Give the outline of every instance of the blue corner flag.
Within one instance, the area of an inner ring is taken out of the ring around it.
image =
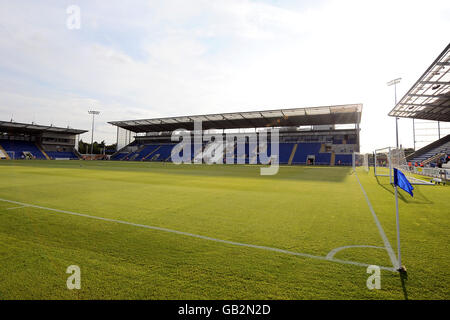
[[[395,168],[394,169],[394,184],[410,194],[412,196],[413,196],[413,192],[412,191],[414,188],[407,179],[403,173],[399,170]]]

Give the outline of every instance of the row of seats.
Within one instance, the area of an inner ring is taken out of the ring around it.
[[[50,151],[46,151],[46,154],[52,159],[58,159],[56,158],[65,159],[79,159],[77,155],[73,152],[66,152]]]
[[[425,153],[410,160],[413,163],[417,162],[420,163],[440,153],[445,154],[450,154],[450,141],[448,142],[447,142],[442,145],[432,149]]]
[[[317,156],[324,154],[320,153],[321,145],[320,143],[299,143],[296,151],[292,161],[293,164],[306,164],[308,155],[313,155],[316,157],[315,161],[318,165]],[[326,164],[330,165],[330,160]],[[330,159],[331,159],[331,153],[330,155]],[[321,158],[325,156],[320,156]]]
[[[352,165],[352,154],[336,154],[335,159],[335,165],[345,165],[347,166]]]
[[[32,157],[36,159],[47,159],[43,152],[41,151],[42,149],[37,146],[36,143],[28,141],[12,140],[0,140],[0,145],[6,152],[10,157],[14,157],[16,159],[20,159],[25,158],[26,154],[31,154]],[[67,159],[79,159],[75,153],[71,151],[67,152],[49,151],[44,151],[50,159],[62,158]]]
[[[0,146],[8,153],[10,157],[14,154],[14,158],[19,159],[26,153],[30,153],[34,157],[37,159],[46,159],[45,155],[41,151],[34,142],[15,140],[0,140]]]
[[[313,163],[320,165],[330,165],[332,160],[332,153],[328,152],[320,152],[321,148],[321,143],[279,143],[279,164],[288,164],[292,157],[292,164],[306,164],[308,160],[308,156],[313,155],[315,159]],[[110,160],[137,161],[171,161],[171,153],[175,144],[151,144],[138,147],[137,151],[129,152],[120,152],[113,155]],[[239,159],[247,164],[256,161],[261,164],[262,162],[257,153],[256,158],[250,160],[250,147],[247,143],[243,154],[240,154],[236,146],[233,153],[234,159],[234,163],[237,163]],[[352,165],[352,154],[335,154],[334,165]],[[195,158],[194,147],[192,144],[191,153],[191,160]],[[267,144],[267,154],[271,155],[271,145]],[[226,150],[223,156],[224,163],[226,160]],[[208,148],[205,143],[203,147],[204,152]],[[292,155],[294,149],[297,144],[297,147],[294,154]],[[182,152],[180,152],[180,157],[182,156]]]

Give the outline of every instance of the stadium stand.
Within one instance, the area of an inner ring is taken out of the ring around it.
[[[26,141],[14,140],[0,140],[0,144],[4,150],[8,153],[14,152],[15,159],[21,159],[26,157],[30,154],[32,158],[39,159],[46,159],[45,155],[40,150],[35,143]]]
[[[49,157],[54,160],[55,159],[68,159],[75,160],[80,158],[72,151],[68,152],[60,151],[48,151],[46,152]]]
[[[321,147],[321,143],[279,143],[279,164],[308,164],[308,158],[311,164],[320,165],[352,165],[352,154],[336,154],[332,163],[332,152],[320,152]],[[143,145],[139,147],[138,151],[122,152],[117,153],[112,156],[110,160],[139,161],[157,161],[162,162],[171,160],[171,152],[175,144],[152,144],[148,145]],[[245,164],[251,163],[251,157],[249,144],[245,144],[245,150],[244,154],[239,155],[236,146],[234,147],[232,163],[238,163],[238,159]],[[226,148],[222,153],[216,156],[216,163],[221,157],[224,164],[226,162]],[[203,145],[203,152],[208,152],[208,148],[214,148],[214,143]],[[267,154],[271,156],[271,145],[267,143]],[[255,150],[258,161],[261,162],[260,156],[258,150]],[[191,158],[194,159],[194,147],[192,144]],[[179,155],[182,156],[182,151]]]
[[[317,158],[319,158],[319,152],[321,148],[321,144],[319,143],[299,143],[295,154],[293,158],[292,164],[307,164],[307,160],[308,156],[316,165],[317,163]],[[331,163],[329,162],[326,164],[328,165]]]
[[[150,161],[156,161],[161,162],[170,161],[172,148],[176,145],[174,144],[160,144],[158,150],[156,151],[145,160]]]
[[[111,156],[111,160],[121,160],[125,158],[128,154],[128,152],[121,152],[119,153],[115,153],[115,154]]]
[[[320,165],[330,165],[331,163],[331,153],[318,153],[315,159],[315,163],[313,164]]]
[[[450,134],[418,150],[412,154],[407,157],[407,161],[415,163],[420,163],[429,162],[436,159],[433,158],[439,158],[439,155],[446,156],[444,155],[450,154]]]
[[[43,160],[58,159],[79,159],[79,154],[75,149],[78,136],[88,131],[69,128],[63,128],[51,126],[45,126],[34,124],[19,123],[11,121],[0,121],[0,151],[4,155],[0,157],[5,159],[13,157],[15,159],[39,159]],[[5,152],[9,156],[5,157]]]
[[[145,158],[147,157],[159,147],[158,145],[144,145],[144,147],[139,151],[137,157],[133,160],[137,161],[141,161]]]
[[[227,163],[227,144],[234,143],[233,152],[228,155],[229,163],[262,163],[260,153],[266,151],[257,149],[250,150],[249,135],[245,129],[253,129],[253,134],[259,137],[267,128],[276,126],[279,130],[279,164],[302,165],[308,164],[323,165],[352,165],[352,152],[359,152],[359,125],[361,117],[362,105],[349,105],[322,107],[286,109],[252,112],[231,113],[208,115],[136,120],[117,121],[109,123],[117,127],[118,151],[111,156],[110,160],[129,161],[171,161],[171,151],[176,144],[172,142],[172,133],[182,129],[190,133],[192,143],[194,138],[194,124],[195,120],[201,120],[203,133],[209,130],[222,130],[222,134],[231,133],[236,138],[244,138],[246,142],[243,154],[239,154],[235,142],[228,142],[224,139],[224,151],[211,157],[209,151],[217,149],[217,142],[203,142],[203,162]],[[269,133],[266,147],[268,156],[272,153]],[[200,160],[200,154],[194,154],[194,146],[192,146],[191,159]],[[252,159],[252,151],[256,151],[256,156]],[[132,134],[134,140],[130,141]],[[120,143],[124,139],[124,144]]]
[[[289,163],[289,159],[293,150],[295,144],[293,143],[280,143],[279,146],[279,163],[282,164],[287,164]]]
[[[431,167],[441,165],[443,161],[447,161],[450,150],[450,134],[441,138],[441,128],[440,124],[444,122],[450,123],[450,43],[446,47],[409,90],[405,94],[390,112],[388,115],[394,117],[427,120],[427,123],[433,123],[434,120],[437,125],[437,136],[439,139],[429,144],[407,156],[406,160],[411,164],[423,166],[426,165]],[[413,138],[416,143],[416,130],[413,125]],[[430,135],[428,129],[426,135]]]
[[[347,166],[352,165],[352,154],[336,154],[335,159],[335,165],[345,165]]]

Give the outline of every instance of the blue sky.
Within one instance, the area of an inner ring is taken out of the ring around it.
[[[395,144],[394,120],[386,115],[393,105],[393,91],[385,83],[398,76],[403,78],[399,88],[399,97],[412,85],[448,43],[450,26],[450,3],[446,1],[384,1],[339,0],[329,1],[259,1],[227,0],[189,1],[183,0],[147,1],[20,1],[0,2],[0,119],[66,126],[89,129],[90,125],[87,110],[94,108],[102,111],[96,131],[96,140],[115,141],[115,130],[106,121],[179,115],[357,103],[364,103],[361,138],[363,152]],[[67,15],[66,10],[69,5],[77,5],[81,10],[81,30],[69,30],[66,26]],[[400,120],[401,144],[412,147],[411,124],[409,120]]]

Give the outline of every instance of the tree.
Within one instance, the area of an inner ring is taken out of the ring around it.
[[[111,154],[115,152],[116,150],[116,144],[106,145],[106,143],[104,140],[100,142],[94,141],[93,146],[93,154],[103,154],[104,152],[107,154]],[[79,153],[84,154],[90,154],[91,152],[91,144],[85,142],[81,140],[80,140],[78,145],[78,149]]]

